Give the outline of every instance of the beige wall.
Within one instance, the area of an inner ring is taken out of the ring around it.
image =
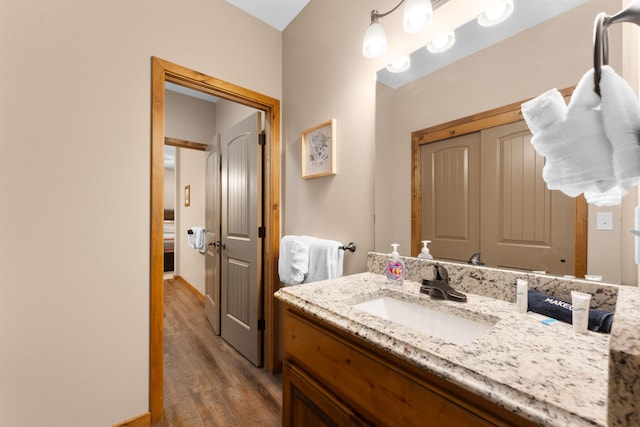
[[[187,230],[195,226],[205,227],[205,170],[206,152],[197,150],[180,148],[177,158],[177,165],[178,177],[177,181],[178,195],[178,207],[179,213],[176,223],[176,249],[178,254],[175,273],[183,278],[204,296],[205,290],[205,255],[197,250],[189,247]],[[190,185],[190,206],[185,206],[185,196],[184,187]]]
[[[283,112],[284,121],[283,134],[283,234],[304,234],[346,242],[355,241],[359,250],[345,255],[345,274],[366,270],[366,253],[374,248],[373,231],[374,179],[374,129],[375,77],[376,63],[361,57],[361,44],[370,11],[368,5],[358,2],[348,2],[337,0],[310,1],[296,19],[283,32]],[[302,131],[334,117],[337,122],[337,175],[307,180],[301,178],[300,148]]]
[[[592,43],[593,21],[597,13],[603,10],[612,13],[622,8],[620,0],[608,0],[604,2],[589,2],[568,12],[422,78],[395,91],[381,84],[377,85],[375,190],[376,206],[375,250],[385,253],[393,241],[401,244],[401,254],[410,255],[411,156],[410,145],[411,132],[536,96],[554,86],[560,89],[575,85],[592,64]],[[632,284],[636,283],[637,269],[628,250],[632,238],[628,231],[633,208],[637,203],[637,194],[633,190],[625,202],[626,209],[608,209],[615,212],[616,224],[613,232],[596,231],[592,225],[589,232],[589,274],[604,274],[607,280]],[[613,26],[610,31],[610,64],[622,73],[623,67],[622,38],[621,26]],[[590,208],[590,220],[595,217],[595,208]],[[618,262],[610,262],[616,253]]]
[[[205,226],[204,180],[205,172],[205,152],[191,149],[177,148],[175,191],[177,198],[176,227],[175,240],[176,244],[174,273],[182,277],[203,295],[205,291],[205,266],[204,255],[188,246],[187,235],[187,230],[194,226]],[[210,144],[216,134],[217,104],[207,101],[171,91],[165,91],[165,136],[202,144]],[[184,206],[184,188],[187,184],[191,186],[191,204],[188,208]]]
[[[216,104],[211,102],[165,89],[165,136],[203,144],[209,144],[216,132]]]
[[[175,168],[164,168],[164,209],[176,209],[176,201]]]
[[[111,1],[34,0],[30,2],[6,1],[0,2],[0,49],[3,65],[0,75],[0,139],[2,146],[0,165],[3,235],[0,244],[0,425],[107,426],[148,411],[149,319],[150,57],[157,56],[278,99],[282,98],[281,34],[222,0],[188,0],[178,3],[165,0]]]

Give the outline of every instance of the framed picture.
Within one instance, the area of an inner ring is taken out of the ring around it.
[[[336,143],[336,119],[331,119],[302,132],[301,162],[302,166],[302,178],[314,178],[336,174],[336,155],[335,151]]]
[[[185,207],[189,207],[190,205],[190,185],[186,185],[184,189],[184,205]]]

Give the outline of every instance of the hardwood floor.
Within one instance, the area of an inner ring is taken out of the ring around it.
[[[204,314],[204,303],[179,280],[169,279],[164,281],[165,297],[164,403],[164,420],[152,427],[249,426],[282,426],[282,386],[281,375],[274,376],[252,364],[221,338],[215,335]]]

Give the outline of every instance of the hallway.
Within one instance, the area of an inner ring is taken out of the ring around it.
[[[164,361],[164,420],[152,427],[270,426],[280,426],[282,414],[282,384],[280,375],[274,376],[254,366],[221,338],[214,334],[204,315],[203,301],[179,280],[169,279],[164,281],[165,326]]]

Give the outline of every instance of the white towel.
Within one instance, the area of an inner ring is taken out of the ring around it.
[[[601,192],[585,192],[584,195],[586,199],[587,203],[592,204],[596,206],[602,207],[607,206],[616,206],[622,204],[622,198],[628,191],[619,186],[615,186],[615,187],[608,191],[600,193]]]
[[[536,134],[554,124],[565,120],[567,113],[567,106],[562,96],[558,90],[554,88],[521,105],[523,116],[532,134]]]
[[[309,248],[310,242],[315,238],[306,236],[284,236],[281,240],[280,245],[278,265],[278,271],[281,282],[287,285],[294,285],[303,283],[309,271]]]
[[[600,84],[601,94],[601,109],[606,133],[613,147],[613,167],[618,184],[625,191],[632,185],[640,183],[640,108],[637,97],[630,85],[609,66],[603,66]]]
[[[309,270],[308,275],[304,282],[307,283],[341,277],[343,273],[343,266],[344,250],[340,249],[343,244],[332,240],[318,239],[314,239],[310,242],[309,253]]]
[[[552,101],[532,105],[539,105],[543,108],[552,109],[547,115],[537,110],[537,118],[545,118],[534,122],[534,127],[537,131],[530,140],[536,151],[545,157],[545,165],[543,169],[543,177],[549,188],[559,190],[572,198],[584,192],[604,192],[613,188],[616,184],[612,158],[612,148],[604,130],[602,114],[599,109],[600,100],[593,90],[593,70],[589,70],[578,83],[566,112],[566,118],[541,129],[539,125],[550,122],[555,118],[561,118],[561,110],[557,102],[557,95],[551,94],[546,96]]]
[[[190,247],[197,250],[201,253],[205,253],[205,243],[204,245],[205,237],[205,231],[204,227],[195,226],[190,228],[193,234],[188,234],[188,243]]]

